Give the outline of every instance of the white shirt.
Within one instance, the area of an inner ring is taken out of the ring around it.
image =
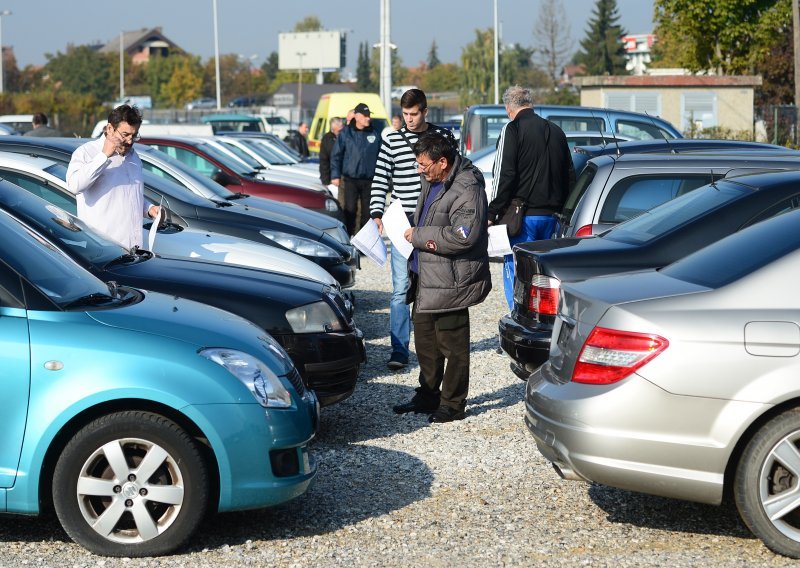
[[[142,225],[150,204],[145,202],[143,191],[143,177],[141,160],[132,148],[123,156],[115,154],[109,159],[103,152],[104,136],[80,146],[73,154],[67,170],[67,188],[77,196],[77,213],[79,218],[93,228],[101,232],[128,249],[134,246],[142,246]]]

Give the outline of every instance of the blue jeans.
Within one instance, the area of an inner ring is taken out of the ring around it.
[[[532,241],[548,239],[552,237],[557,229],[557,220],[552,216],[525,216],[521,232],[517,236],[508,238],[512,248],[515,244]],[[504,255],[504,263],[503,276],[504,290],[509,309],[513,311],[513,292],[514,286],[515,268],[512,254]]]
[[[390,302],[390,334],[392,354],[403,361],[408,363],[409,355],[409,347],[411,327],[410,309],[406,302],[406,293],[410,284],[408,274],[408,263],[406,258],[398,252],[396,253],[392,248],[390,257],[392,277],[392,294]]]

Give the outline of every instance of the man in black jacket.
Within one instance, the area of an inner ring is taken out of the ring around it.
[[[331,180],[331,156],[336,139],[339,133],[345,125],[345,119],[341,117],[334,117],[330,119],[330,130],[324,134],[320,141],[319,164],[320,179],[323,184],[327,186],[332,185]]]
[[[497,151],[493,169],[494,186],[489,207],[489,224],[496,223],[515,197],[523,199],[526,207],[521,233],[509,239],[512,246],[518,243],[550,238],[556,232],[557,224],[554,214],[561,210],[575,179],[569,148],[563,131],[556,125],[534,114],[531,90],[516,85],[507,89],[503,96],[506,111],[511,121],[504,126],[497,143]],[[509,309],[513,309],[514,266],[512,254],[504,256],[503,282],[505,294]]]
[[[298,130],[290,130],[285,140],[289,145],[299,153],[301,157],[305,159],[309,157],[309,151],[306,138],[309,130],[308,124],[303,121],[298,126]]]

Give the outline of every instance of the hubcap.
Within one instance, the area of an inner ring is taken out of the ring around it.
[[[770,450],[759,477],[759,493],[762,506],[769,519],[778,530],[790,539],[800,542],[800,451],[797,446],[800,441],[800,431],[792,433],[781,440]]]
[[[133,438],[125,438],[110,442],[97,449],[86,461],[80,472],[76,494],[81,512],[85,520],[98,534],[111,541],[128,544],[146,541],[156,537],[169,528],[177,518],[184,500],[184,480],[176,461],[161,447],[146,440]]]

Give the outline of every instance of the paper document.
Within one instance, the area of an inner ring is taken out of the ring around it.
[[[156,218],[153,219],[151,227],[148,234],[148,245],[147,250],[152,251],[156,235],[161,219],[164,214],[163,209],[159,208],[159,213]]]
[[[407,259],[410,257],[414,247],[404,238],[404,232],[411,226],[399,200],[395,199],[383,213],[382,221],[385,233],[391,242],[394,254],[395,249]]]
[[[489,239],[487,252],[489,256],[503,256],[512,252],[506,225],[493,225],[488,228]]]
[[[377,225],[374,220],[370,219],[359,231],[358,233],[351,238],[351,244],[355,246],[359,251],[374,261],[380,266],[384,266],[387,258],[387,251],[386,246],[381,236]]]

